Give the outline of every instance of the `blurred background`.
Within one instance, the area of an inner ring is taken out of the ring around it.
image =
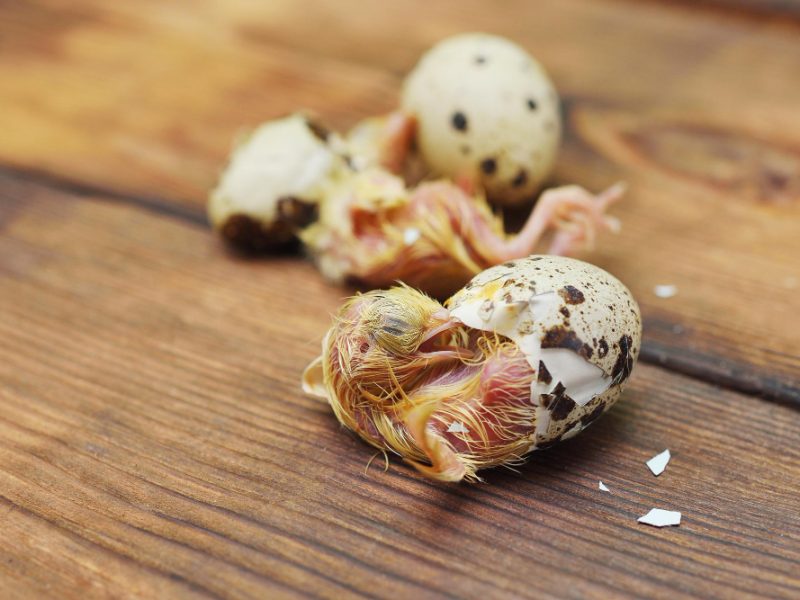
[[[531,52],[546,67],[564,100],[566,136],[551,184],[576,183],[596,191],[622,179],[630,184],[628,196],[612,212],[624,222],[620,236],[604,238],[590,258],[622,279],[641,300],[646,318],[646,355],[684,372],[709,372],[719,379],[767,396],[800,395],[795,378],[800,350],[797,310],[800,215],[800,43],[800,9],[794,2],[565,0],[557,3],[503,2],[283,2],[147,0],[136,2],[30,0],[4,3],[0,45],[0,158],[5,168],[57,182],[126,197],[203,222],[206,197],[222,169],[235,138],[262,121],[305,107],[334,128],[344,129],[364,117],[395,108],[402,80],[428,46],[456,32],[479,30],[508,36]],[[653,294],[656,285],[677,285],[678,295],[666,300]]]

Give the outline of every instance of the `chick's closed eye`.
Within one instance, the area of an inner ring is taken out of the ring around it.
[[[365,328],[367,336],[383,349],[394,354],[405,354],[417,350],[431,321],[431,317],[440,307],[435,301],[417,293],[411,293],[407,288],[396,288],[378,295],[375,301],[366,309],[362,323]]]

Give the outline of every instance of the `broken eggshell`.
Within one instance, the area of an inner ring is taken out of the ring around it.
[[[483,33],[467,33],[447,38],[428,51],[404,81],[402,108],[417,120],[417,146],[424,162],[434,173],[454,179],[476,181],[485,189],[490,200],[496,204],[513,205],[530,200],[552,170],[561,138],[561,119],[558,94],[542,66],[521,47],[504,38]]]
[[[553,256],[532,256],[492,267],[477,276],[443,306],[411,288],[403,287],[356,296],[343,306],[323,343],[323,355],[311,363],[303,375],[304,390],[328,400],[340,422],[374,446],[399,454],[428,476],[444,481],[477,480],[477,470],[493,466],[518,464],[526,453],[576,435],[616,402],[636,360],[642,338],[639,308],[624,285],[601,269],[577,260]]]
[[[641,319],[638,305],[626,287],[618,280],[600,268],[580,260],[555,256],[533,256],[490,268],[475,277],[446,303],[452,317],[473,328],[497,333],[515,341],[537,374],[530,398],[536,406],[536,429],[532,448],[541,448],[576,435],[616,402],[638,356],[641,343]]]
[[[287,117],[266,122],[254,130],[234,151],[227,167],[209,198],[208,212],[211,223],[227,241],[244,250],[258,251],[275,249],[294,241],[299,228],[306,226],[316,218],[317,205],[322,197],[324,188],[343,166],[343,159],[333,148],[331,135],[303,114],[295,114]]]

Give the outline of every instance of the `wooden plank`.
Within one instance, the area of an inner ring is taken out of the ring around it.
[[[533,458],[518,474],[498,469],[487,474],[487,484],[448,486],[428,481],[394,460],[386,473],[376,466],[364,473],[373,450],[341,431],[327,406],[301,394],[297,382],[340,300],[341,290],[322,284],[309,265],[292,258],[252,261],[229,257],[204,229],[101,198],[83,199],[5,177],[0,180],[0,548],[0,589],[15,589],[18,596],[98,597],[209,596],[232,597],[509,597],[792,597],[800,593],[800,522],[795,505],[800,476],[797,412],[645,365],[638,366],[621,403],[586,434]],[[635,522],[652,507],[681,510],[685,519],[680,528],[658,531]],[[643,462],[667,446],[675,455],[665,474],[655,479]],[[611,495],[597,491],[598,479],[609,485]]]
[[[685,5],[687,9],[694,11],[704,10],[711,11],[721,15],[730,16],[736,16],[749,19],[771,20],[785,25],[800,22],[800,3],[796,0],[652,0],[658,2],[666,2],[673,5]]]
[[[629,196],[616,212],[625,221],[622,235],[606,241],[591,258],[630,285],[642,304],[647,332],[643,358],[747,392],[794,403],[800,402],[800,324],[795,316],[800,275],[800,238],[794,225],[800,218],[800,120],[796,108],[800,103],[800,48],[793,28],[692,12],[663,4],[567,1],[543,6],[511,1],[492,11],[483,3],[361,2],[253,5],[245,2],[153,3],[146,7],[86,0],[74,6],[41,0],[7,7],[2,23],[6,52],[0,55],[0,127],[0,161],[19,169],[150,199],[170,199],[199,217],[206,192],[221,167],[231,139],[242,126],[306,105],[339,127],[395,104],[400,76],[427,46],[452,32],[479,28],[509,35],[526,45],[547,65],[567,102],[568,134],[554,183],[577,182],[596,189],[622,178],[631,184]],[[661,283],[678,285],[679,295],[669,301],[654,297],[653,287]]]

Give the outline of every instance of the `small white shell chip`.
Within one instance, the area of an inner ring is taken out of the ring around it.
[[[645,515],[639,518],[638,522],[656,527],[679,526],[681,521],[681,513],[677,511],[671,511],[653,508]]]
[[[600,491],[609,492],[610,492],[610,489],[601,481],[599,481],[599,485],[598,487]]]
[[[670,450],[666,449],[661,453],[655,456],[646,462],[647,466],[655,476],[659,476],[666,468],[671,458]]]
[[[421,231],[416,228],[408,228],[404,230],[403,235],[404,243],[409,246],[413,245],[414,243],[420,239],[421,235]]]
[[[455,422],[451,423],[447,430],[448,433],[469,433],[469,431],[463,423],[457,421],[453,421]]]
[[[655,295],[660,298],[666,299],[674,297],[678,291],[677,286],[670,284],[661,284],[655,286],[653,290]]]

